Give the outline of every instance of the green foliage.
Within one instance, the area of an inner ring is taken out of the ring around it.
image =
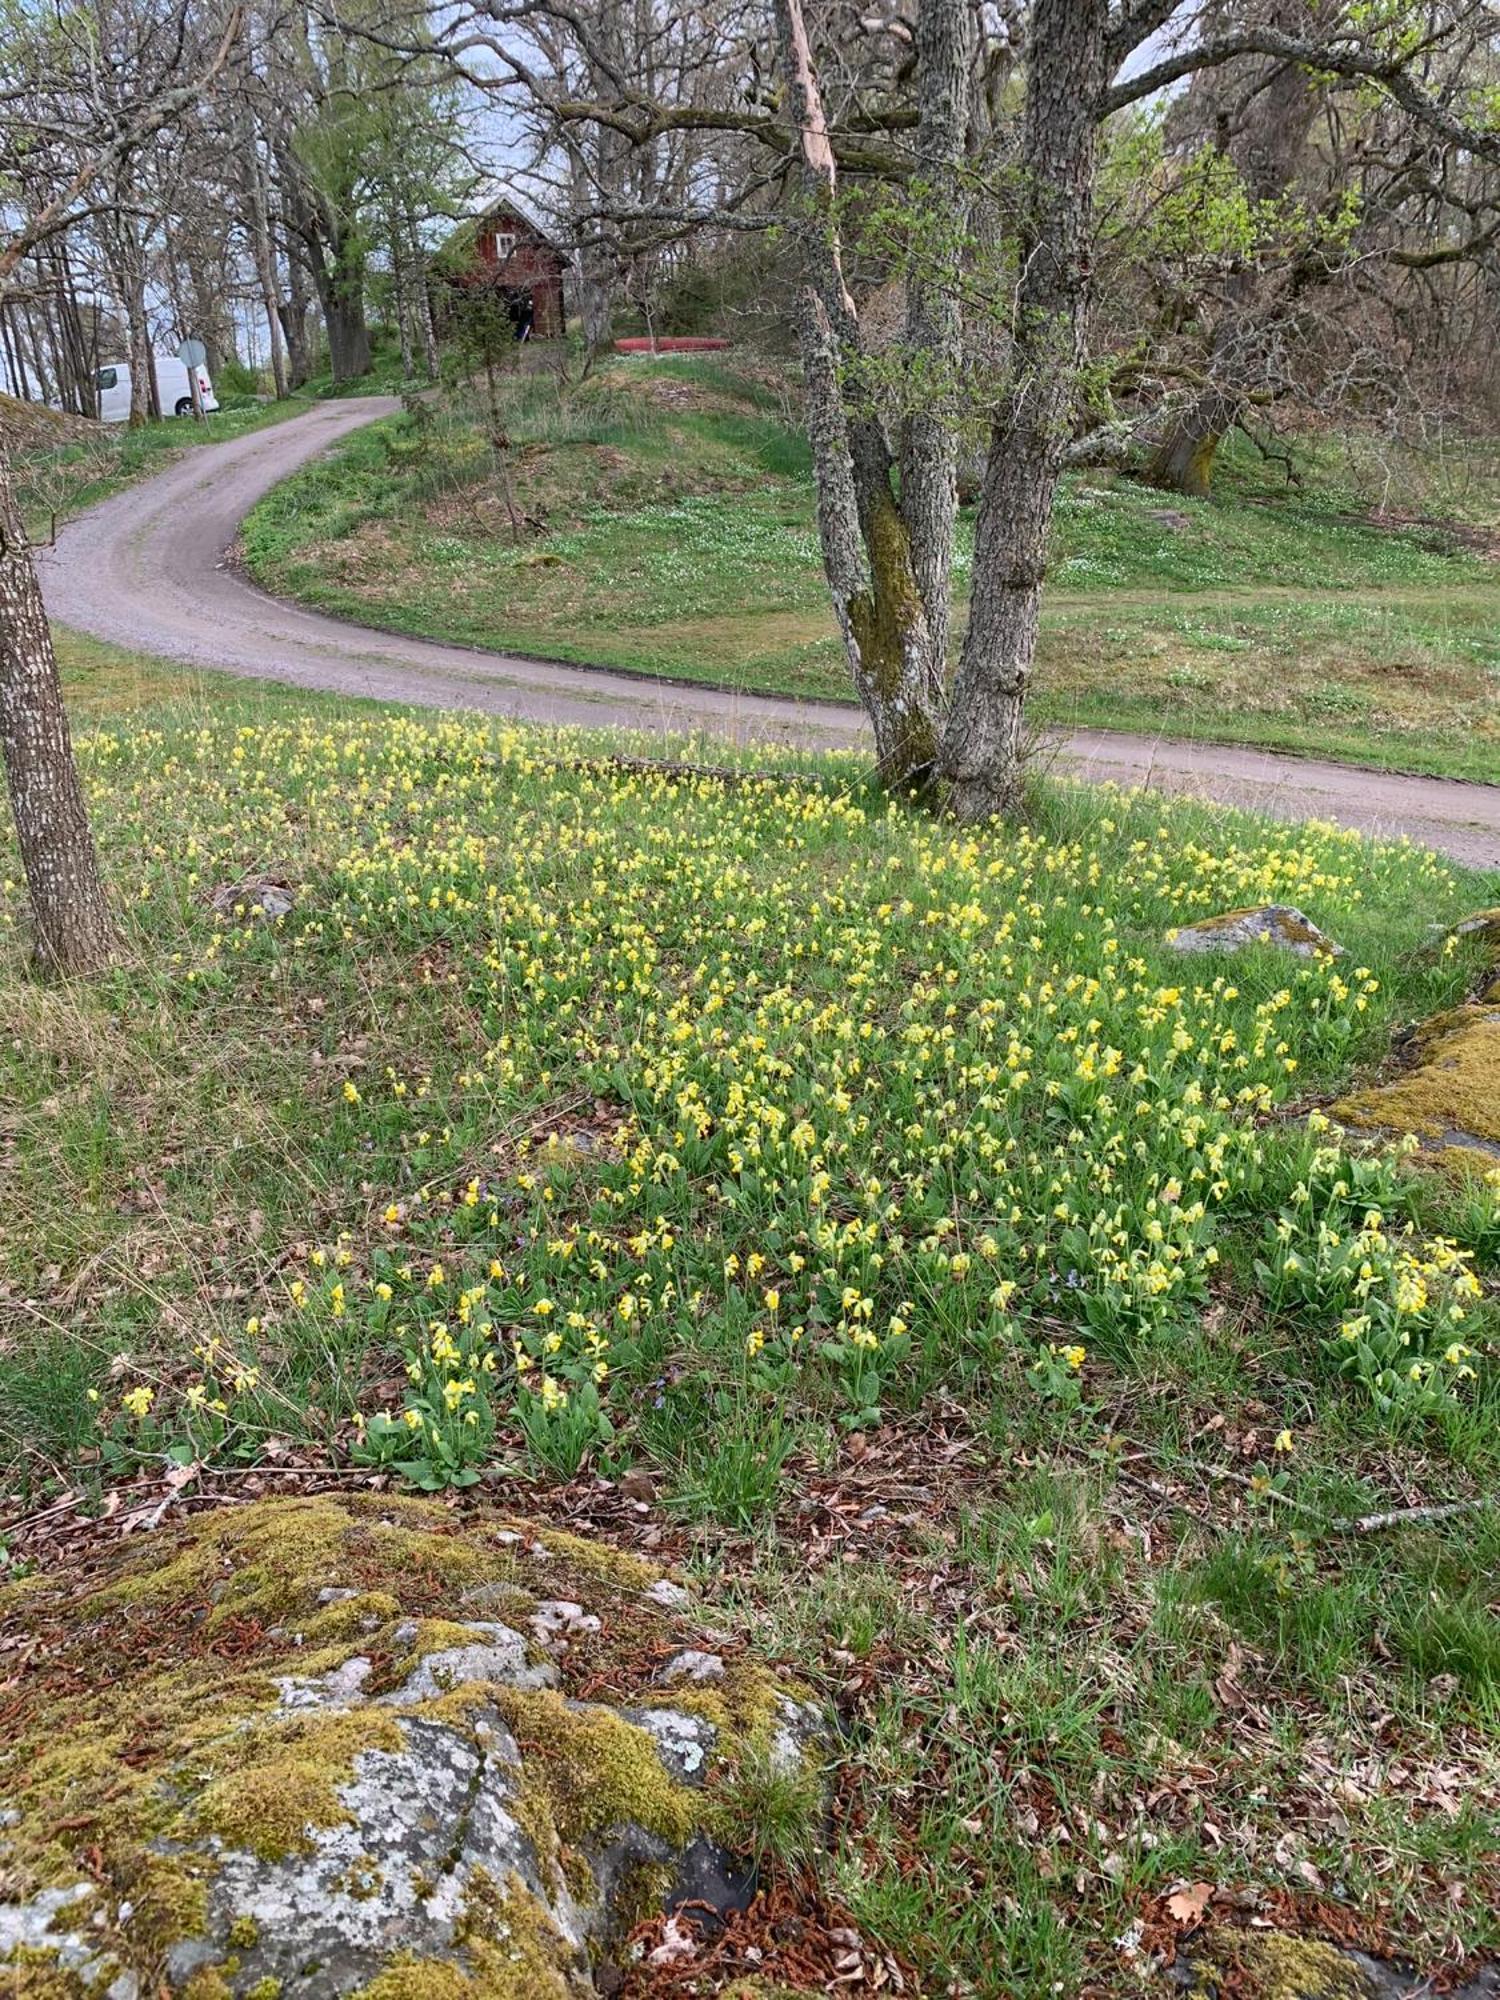
[[[1256,1268],[1269,1303],[1322,1329],[1337,1317],[1337,1332],[1323,1336],[1323,1350],[1341,1372],[1357,1380],[1382,1413],[1427,1415],[1451,1404],[1475,1377],[1473,1341],[1483,1341],[1493,1315],[1483,1304],[1484,1289],[1474,1272],[1472,1255],[1443,1237],[1425,1239],[1410,1221],[1389,1225],[1381,1204],[1398,1192],[1384,1164],[1347,1160],[1336,1146],[1316,1151],[1288,1206],[1268,1230],[1266,1258]]]

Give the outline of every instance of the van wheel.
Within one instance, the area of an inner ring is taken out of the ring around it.
[[[178,399],[174,413],[179,419],[193,414],[193,403],[190,396],[185,396]]]

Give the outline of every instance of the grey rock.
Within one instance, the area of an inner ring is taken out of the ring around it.
[[[372,1670],[372,1662],[364,1656],[354,1656],[336,1668],[320,1676],[306,1677],[286,1676],[276,1680],[280,1706],[287,1710],[339,1709],[348,1707],[360,1699],[363,1686]]]
[[[687,1649],[674,1656],[664,1667],[658,1677],[664,1685],[685,1681],[694,1684],[706,1684],[722,1680],[725,1673],[725,1662],[720,1654],[694,1649]]]
[[[660,1578],[643,1592],[643,1601],[663,1609],[680,1609],[690,1602],[690,1592],[666,1578]]]
[[[266,877],[229,884],[225,884],[214,890],[210,899],[215,912],[225,918],[240,916],[246,919],[262,918],[274,921],[288,914],[295,905],[295,896],[289,884]]]
[[[654,1741],[659,1756],[671,1776],[683,1784],[700,1785],[705,1783],[717,1737],[716,1728],[705,1720],[672,1708],[633,1708],[622,1711],[626,1719],[646,1732]]]
[[[1343,956],[1343,948],[1332,941],[1296,906],[1273,904],[1231,911],[1201,920],[1168,933],[1166,941],[1173,950],[1185,954],[1238,950],[1252,946],[1274,946],[1300,957]]]
[[[309,1830],[310,1850],[275,1861],[222,1848],[210,1893],[208,1937],[226,1939],[237,1921],[252,1920],[257,1942],[239,1951],[238,1991],[270,1976],[308,2000],[333,2000],[367,1982],[397,1951],[419,1947],[421,1956],[443,1958],[456,1951],[455,1931],[476,1868],[497,1884],[517,1878],[546,1909],[575,1959],[581,1989],[586,1972],[588,1924],[565,1885],[544,1871],[514,1813],[520,1756],[502,1723],[491,1724],[495,1754],[454,1725],[414,1717],[401,1719],[401,1750],[368,1749],[356,1758],[353,1777],[337,1794],[350,1815],[347,1825]],[[203,1962],[200,1947],[177,1947],[167,1970],[177,1983]]]
[[[597,1616],[587,1613],[580,1604],[565,1600],[549,1600],[536,1604],[528,1622],[533,1632],[544,1645],[566,1644],[570,1637],[600,1631],[602,1622]]]
[[[801,1768],[809,1754],[826,1744],[828,1737],[828,1718],[816,1703],[796,1701],[784,1696],[778,1703],[778,1726],[772,1737],[770,1755],[772,1767],[780,1774],[789,1775]]]
[[[100,1911],[86,1912],[84,1906],[92,1902],[96,1893],[92,1884],[82,1883],[44,1889],[23,1903],[0,1903],[0,1966],[18,1952],[51,1953],[58,1968],[75,1975],[85,1990],[95,1990],[108,1979],[107,2000],[136,2000],[138,1988],[134,1973],[120,1968],[116,1958],[85,1938],[76,1926],[102,1915]]]
[[[456,1687],[477,1682],[498,1682],[521,1691],[556,1686],[557,1672],[550,1662],[531,1665],[524,1637],[510,1627],[494,1623],[480,1623],[467,1628],[475,1634],[475,1643],[441,1650],[423,1656],[400,1689],[381,1698],[389,1706],[405,1706],[433,1698]]]

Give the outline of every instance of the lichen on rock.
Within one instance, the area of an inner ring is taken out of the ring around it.
[[[1277,947],[1300,957],[1342,957],[1344,949],[1325,935],[1301,910],[1292,905],[1270,904],[1219,913],[1167,933],[1166,943],[1179,953],[1232,952],[1251,947]]]
[[[591,1955],[652,1907],[728,1825],[738,1764],[782,1741],[811,1760],[820,1719],[779,1678],[728,1649],[712,1688],[660,1685],[662,1661],[701,1653],[691,1611],[640,1561],[546,1529],[379,1494],[269,1502],[212,1512],[111,1553],[114,1568],[80,1591],[61,1580],[0,1591],[0,1617],[36,1642],[19,1719],[0,1758],[0,1784],[12,1808],[0,1833],[0,1963],[23,1992],[69,2000],[134,2000],[165,1991],[188,2000],[272,2000],[362,1994],[369,2000],[553,1999],[591,1992]]]

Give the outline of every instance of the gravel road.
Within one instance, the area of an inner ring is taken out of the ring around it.
[[[393,399],[369,397],[332,402],[242,438],[190,450],[149,481],[121,492],[68,523],[41,562],[50,616],[99,638],[178,663],[306,687],[431,707],[476,709],[546,723],[683,732],[817,748],[857,744],[866,734],[858,712],[842,705],[715,690],[378,633],[270,597],[250,585],[225,559],[242,517],[265,492],[340,436],[397,408]],[[1051,740],[1060,766],[1073,774],[1249,806],[1287,819],[1321,817],[1370,832],[1407,835],[1469,863],[1500,867],[1500,786],[1390,774],[1251,749],[1084,729]]]

